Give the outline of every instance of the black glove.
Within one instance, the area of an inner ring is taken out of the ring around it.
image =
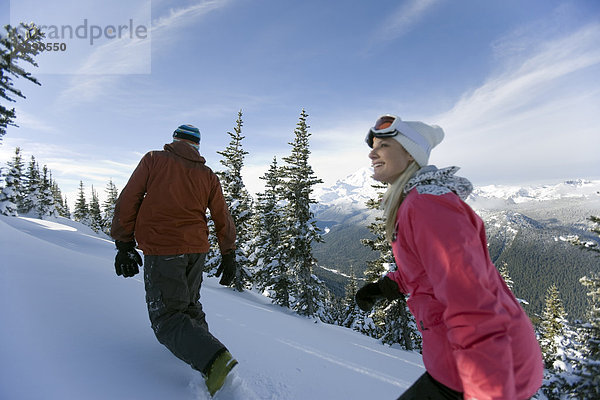
[[[366,311],[370,311],[378,300],[383,299],[384,297],[379,286],[378,282],[373,282],[365,285],[360,289],[356,292],[355,299],[357,304],[361,310]]]
[[[402,293],[399,290],[398,284],[393,280],[385,276],[378,281],[379,287],[383,295],[387,300],[392,301],[402,297]]]
[[[219,282],[221,285],[228,286],[232,283],[236,273],[237,268],[237,264],[235,260],[235,249],[229,253],[222,255],[221,263],[217,269],[216,276],[223,274]]]
[[[386,298],[386,299],[391,301],[401,297],[401,293],[399,292],[397,283],[386,276],[385,276],[379,280],[379,281],[367,284],[357,291],[355,298],[357,305],[364,311],[370,311],[378,300]]]
[[[139,253],[135,249],[135,241],[128,242],[114,241],[117,249],[117,254],[115,258],[115,271],[118,276],[131,277],[139,273],[139,268],[137,267],[142,265],[142,259]]]

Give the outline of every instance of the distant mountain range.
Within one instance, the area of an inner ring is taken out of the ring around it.
[[[600,180],[577,179],[550,184],[526,185],[493,185],[476,187],[466,202],[485,220],[489,243],[490,255],[497,266],[507,263],[517,296],[526,300],[531,304],[526,309],[532,315],[541,312],[546,290],[553,283],[557,284],[568,312],[574,318],[582,317],[587,301],[583,287],[577,280],[592,271],[600,272],[600,258],[591,253],[578,249],[561,239],[574,234],[592,241],[598,237],[589,232],[591,225],[587,219],[592,215],[600,215]],[[371,168],[363,168],[330,187],[317,188],[313,196],[317,202],[313,209],[319,227],[323,230],[325,242],[314,244],[315,255],[322,268],[315,271],[335,293],[342,294],[351,270],[360,278],[366,266],[365,261],[379,257],[360,243],[361,238],[372,237],[367,227],[381,211],[368,209],[365,204],[369,199],[377,197],[378,190],[373,187],[376,183],[371,177]]]

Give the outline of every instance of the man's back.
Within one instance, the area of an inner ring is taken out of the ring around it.
[[[113,224],[113,237],[133,231],[139,247],[146,254],[160,255],[175,254],[206,253],[209,249],[206,209],[210,208],[220,240],[228,248],[233,248],[235,229],[229,215],[217,176],[205,164],[204,158],[193,148],[186,143],[177,141],[164,146],[164,151],[151,151],[143,157],[120,196],[115,208],[115,216],[119,218]],[[134,238],[123,237],[123,242]]]

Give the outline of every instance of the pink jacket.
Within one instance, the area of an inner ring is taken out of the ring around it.
[[[428,372],[437,380],[452,389],[463,392],[465,399],[526,399],[535,394],[541,384],[543,372],[542,356],[531,322],[489,258],[483,220],[454,193],[437,195],[420,193],[413,188],[400,206],[397,219],[397,237],[392,246],[398,270],[387,274],[398,284],[401,291],[410,295],[407,302],[423,338],[423,361]]]

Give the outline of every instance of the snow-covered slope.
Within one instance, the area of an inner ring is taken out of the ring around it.
[[[0,399],[22,400],[37,399],[103,399],[209,399],[200,375],[176,358],[155,339],[147,318],[141,274],[127,280],[116,276],[113,267],[114,245],[78,223],[61,218],[48,221],[18,217],[0,217]],[[273,305],[265,298],[253,292],[239,293],[221,286],[212,278],[206,278],[201,291],[201,300],[212,332],[224,342],[239,361],[234,377],[216,399],[258,399],[315,400],[394,399],[424,371],[420,355],[385,346],[373,339],[344,328],[315,322]]]

